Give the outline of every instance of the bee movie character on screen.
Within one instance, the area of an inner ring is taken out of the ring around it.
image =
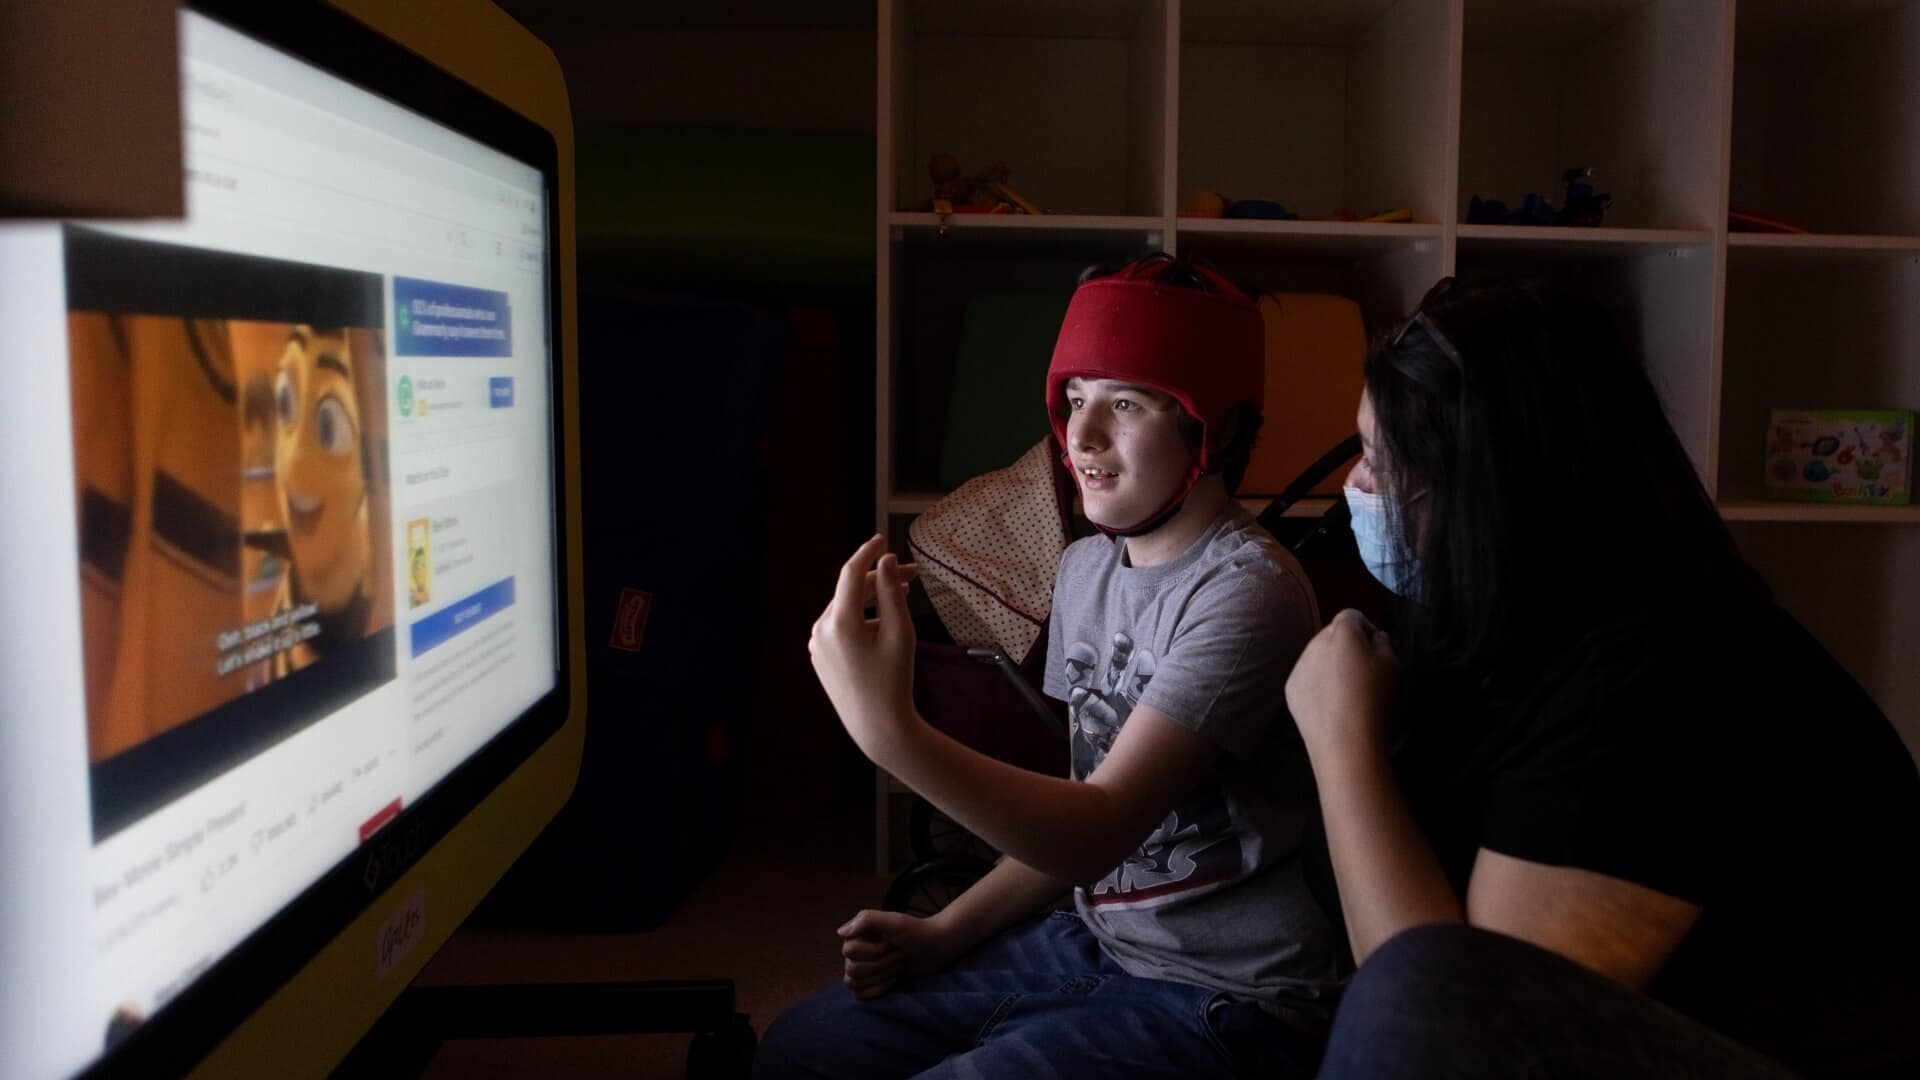
[[[431,602],[431,582],[432,574],[430,558],[430,519],[417,519],[408,523],[407,532],[409,604],[416,608]]]
[[[293,327],[281,357],[274,390],[277,428],[275,471],[285,518],[292,573],[290,580],[292,607],[314,604],[323,633],[311,643],[321,653],[335,640],[364,635],[368,621],[371,556],[368,501],[370,468],[360,420],[354,359],[344,332],[301,325]]]

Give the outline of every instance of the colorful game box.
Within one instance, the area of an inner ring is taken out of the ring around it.
[[[1766,459],[1765,489],[1770,498],[1820,502],[1907,506],[1910,500],[1910,469],[1915,413],[1903,410],[1776,410],[1771,411]]]

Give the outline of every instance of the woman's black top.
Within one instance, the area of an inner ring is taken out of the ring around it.
[[[1394,763],[1414,814],[1461,898],[1480,847],[1532,862],[1596,871],[1697,904],[1703,914],[1649,988],[1652,997],[1810,1074],[1880,1071],[1893,1061],[1920,1061],[1920,781],[1913,758],[1880,709],[1839,664],[1790,617],[1770,603],[1696,602],[1619,618],[1572,643],[1502,704],[1455,708],[1404,700],[1393,730]],[[1322,832],[1316,828],[1308,850],[1309,881],[1336,920],[1338,899]]]

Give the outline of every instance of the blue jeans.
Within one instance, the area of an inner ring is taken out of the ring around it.
[[[1548,951],[1502,935],[1466,926],[1426,926],[1403,932],[1382,945],[1361,968],[1341,1001],[1323,1063],[1322,1080],[1431,1080],[1514,1077],[1595,1080],[1682,1077],[1699,1080],[1785,1080],[1792,1075],[1785,1068],[1645,996]]]
[[[1319,1041],[1271,1019],[1255,1005],[1203,987],[1130,976],[1105,954],[1076,913],[1056,912],[988,939],[945,971],[901,981],[884,996],[861,1002],[840,984],[819,992],[778,1017],[767,1029],[755,1060],[756,1078],[833,1078],[970,1077],[1003,1078],[1165,1077],[1185,1080],[1246,1075],[1285,1078],[1312,1076]]]

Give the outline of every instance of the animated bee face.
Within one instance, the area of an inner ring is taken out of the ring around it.
[[[429,525],[423,521],[409,523],[408,532],[409,555],[408,560],[410,604],[416,608],[431,601],[431,569],[428,551]]]
[[[410,571],[413,593],[419,598],[419,602],[424,602],[427,594],[428,569],[427,554],[424,549],[415,549],[412,553],[410,561]]]
[[[273,391],[277,431],[275,469],[299,594],[328,614],[344,610],[361,592],[370,561],[366,478],[352,358],[345,335],[296,326],[283,352]]]

